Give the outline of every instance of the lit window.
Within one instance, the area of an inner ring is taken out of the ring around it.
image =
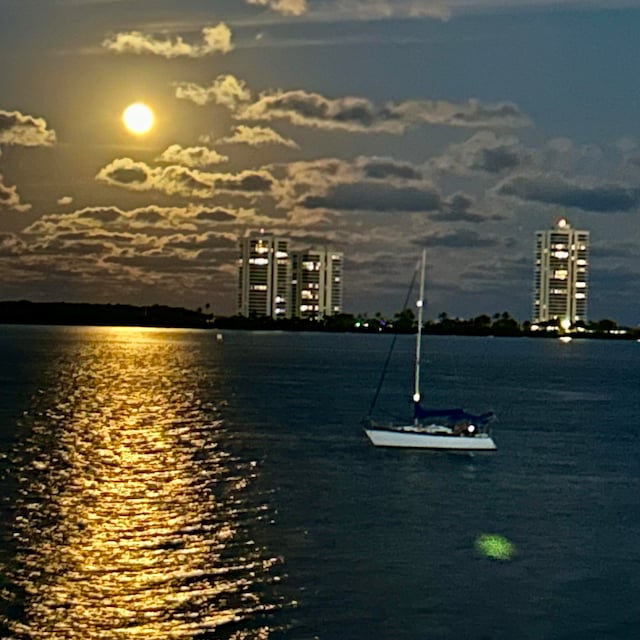
[[[576,299],[584,299],[586,298],[586,294],[584,293],[578,292],[580,293],[576,293],[575,296]]]

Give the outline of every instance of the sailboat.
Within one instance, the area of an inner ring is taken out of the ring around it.
[[[364,422],[365,433],[373,445],[380,447],[418,448],[424,449],[462,451],[496,451],[496,445],[489,432],[489,426],[495,419],[495,414],[491,411],[476,416],[462,409],[427,409],[422,405],[420,388],[421,356],[426,260],[426,252],[423,248],[421,259],[420,296],[416,304],[418,311],[418,323],[415,352],[413,406],[413,419],[402,423],[392,423],[386,424],[374,422],[371,417],[382,383],[381,379],[368,416]]]

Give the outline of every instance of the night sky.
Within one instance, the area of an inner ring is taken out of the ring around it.
[[[549,228],[560,215],[591,234],[590,319],[613,318],[624,324],[640,324],[640,83],[640,1],[451,0],[0,0],[0,299],[210,306],[220,316],[235,312],[237,238],[254,229],[287,236],[297,245],[329,244],[345,253],[345,312],[393,313],[400,309],[420,248],[428,248],[427,315],[471,316],[506,311],[523,321],[531,316],[534,230]],[[122,121],[123,109],[136,101],[149,105],[156,117],[147,133],[131,132]]]

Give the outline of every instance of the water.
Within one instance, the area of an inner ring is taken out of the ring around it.
[[[1,327],[0,332],[0,480],[3,490],[0,530],[0,637],[19,639],[154,639],[437,640],[628,640],[640,626],[640,509],[640,345],[634,342],[575,341],[568,345],[546,340],[428,337],[424,345],[424,385],[433,404],[497,410],[496,454],[472,456],[373,448],[358,425],[372,398],[390,336],[226,332],[220,344],[211,332],[105,328]],[[407,412],[413,339],[400,337],[381,404],[389,413]],[[501,562],[480,555],[474,542],[485,533],[503,535],[517,547],[512,560]]]

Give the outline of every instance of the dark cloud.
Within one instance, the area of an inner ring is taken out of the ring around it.
[[[396,187],[391,185],[375,182],[340,183],[329,190],[325,196],[308,196],[302,200],[301,205],[310,208],[322,208],[352,211],[360,210],[381,211],[398,211],[413,212],[438,210],[443,204],[439,193],[435,188],[428,186],[422,188],[412,187]]]
[[[119,211],[112,208],[100,209],[102,208],[85,209],[79,213],[79,217],[84,219],[93,220],[102,224],[111,223],[119,219],[123,214]]]
[[[637,207],[640,200],[640,190],[621,185],[581,186],[554,175],[540,174],[541,175],[517,176],[504,181],[496,188],[497,194],[517,197],[522,200],[534,201],[566,207],[574,207],[588,211],[605,212],[628,211]]]
[[[415,239],[412,243],[418,246],[431,247],[460,248],[471,248],[499,246],[500,243],[498,239],[491,237],[484,237],[472,230],[460,229],[449,233],[439,234],[435,234]]]
[[[209,221],[216,222],[225,222],[237,219],[235,215],[229,211],[221,208],[216,208],[218,209],[201,211],[194,216],[199,220]]]
[[[397,178],[405,180],[420,180],[422,177],[421,173],[414,168],[411,164],[392,160],[378,159],[374,158],[366,161],[363,167],[363,172],[366,178],[383,180],[389,178]]]
[[[519,108],[514,104],[510,102],[504,102],[494,105],[485,105],[476,100],[469,100],[465,108],[459,110],[453,113],[451,117],[452,122],[459,122],[460,124],[476,126],[480,123],[487,124],[494,122],[498,122],[503,123],[512,121],[522,126],[524,116]]]
[[[144,185],[148,180],[148,173],[141,167],[136,167],[134,168],[116,168],[112,171],[108,173],[105,173],[104,178],[113,183],[118,183],[122,185],[133,185],[131,184]]]
[[[503,102],[495,104],[484,104],[476,99],[471,99],[464,103],[458,104],[440,100],[410,100],[393,106],[392,111],[395,116],[402,117],[403,121],[413,123],[421,123],[454,127],[485,128],[500,127],[521,127],[530,125],[528,117],[512,102]]]
[[[463,175],[467,175],[471,171],[492,174],[496,174],[522,166],[524,162],[529,160],[531,154],[521,144],[515,136],[498,136],[494,131],[483,130],[475,133],[468,139],[461,143],[452,145],[448,148],[445,154],[435,160],[435,165],[440,169]]]
[[[448,222],[465,222],[478,223],[486,221],[486,217],[470,210],[474,204],[474,200],[469,196],[462,193],[458,193],[449,198],[442,210],[438,212],[429,215],[429,218],[435,221]]]
[[[265,192],[270,190],[273,183],[273,180],[271,176],[263,172],[244,171],[237,175],[231,175],[224,177],[215,177],[214,187],[217,189],[228,191],[253,192]]]
[[[520,158],[517,152],[512,148],[504,146],[498,147],[482,149],[479,155],[475,160],[471,167],[476,170],[481,170],[490,173],[499,173],[507,169],[512,169],[520,165]]]
[[[166,218],[158,211],[153,209],[147,209],[145,210],[141,210],[134,212],[133,217],[136,220],[145,224],[154,225]]]

